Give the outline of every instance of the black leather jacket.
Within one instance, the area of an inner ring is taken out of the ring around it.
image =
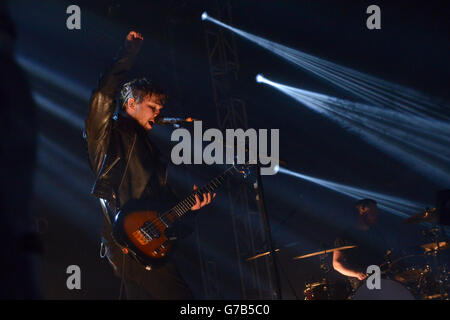
[[[85,136],[87,143],[90,165],[96,177],[91,193],[96,197],[106,199],[110,208],[120,208],[130,200],[150,197],[157,198],[164,192],[168,192],[166,167],[160,159],[160,153],[148,138],[144,129],[133,119],[121,114],[116,114],[116,97],[127,74],[134,62],[137,52],[122,48],[112,65],[100,79],[99,83],[90,100],[89,109],[85,124]]]
[[[106,200],[105,220],[102,230],[102,249],[106,248],[104,254],[112,264],[117,275],[133,278],[143,266],[129,258],[128,275],[122,275],[123,256],[121,251],[112,238],[112,224],[116,212],[126,204],[138,200],[141,209],[151,209],[159,211],[166,204],[170,202],[174,205],[178,199],[173,190],[167,183],[167,167],[161,159],[160,153],[149,139],[144,129],[133,119],[125,115],[115,113],[116,107],[116,97],[123,82],[135,59],[137,53],[126,49],[122,48],[111,66],[100,79],[99,83],[90,100],[89,109],[85,124],[84,136],[86,140],[90,165],[96,177],[91,192],[95,197]],[[171,237],[184,238],[190,235],[193,231],[193,214],[192,217],[176,223],[171,230]]]

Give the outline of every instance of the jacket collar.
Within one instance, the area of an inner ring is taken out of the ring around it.
[[[134,119],[126,115],[121,113],[117,113],[114,117],[116,124],[118,130],[130,137],[133,137],[135,133],[144,140],[150,151],[154,151],[154,147],[151,143],[148,137],[146,130],[140,126],[138,122]]]
[[[140,127],[136,120],[128,116],[121,113],[116,113],[113,118],[115,122],[116,128],[120,131],[129,136],[134,136],[135,132],[138,131]]]

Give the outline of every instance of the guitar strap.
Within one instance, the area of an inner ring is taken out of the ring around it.
[[[104,215],[106,222],[108,225],[107,229],[111,228],[112,230],[112,225],[113,217],[117,210],[116,208],[115,212],[111,212],[110,207],[108,204],[108,201],[102,198],[99,198],[100,203],[102,211]],[[100,257],[103,258],[107,257],[107,258],[112,265],[115,271],[117,269],[116,265],[113,263],[107,255],[108,251],[109,250],[107,245],[108,241],[105,239],[103,235],[102,235],[100,243]]]
[[[110,214],[108,208],[106,204],[106,200],[101,198],[99,198],[100,203],[101,205],[102,211],[104,215],[107,222],[111,225],[112,225],[112,218],[111,220]]]

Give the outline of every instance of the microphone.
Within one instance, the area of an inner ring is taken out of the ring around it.
[[[174,124],[178,124],[188,122],[198,121],[197,120],[190,117],[186,118],[182,118],[164,117],[158,117],[155,122],[156,124],[161,125]]]

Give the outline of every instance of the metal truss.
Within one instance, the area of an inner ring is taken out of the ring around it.
[[[256,194],[253,186],[244,181],[237,185],[228,180],[227,189],[232,223],[237,265],[239,271],[242,299],[263,299],[272,298],[273,294],[271,274],[268,257],[248,262],[247,258],[254,255],[266,245],[265,235],[262,220],[256,205]],[[218,126],[221,130],[241,128],[245,131],[248,127],[245,101],[238,97],[238,81],[239,61],[233,34],[210,23],[205,23],[204,26],[211,77],[214,101],[216,106]],[[230,1],[207,1],[209,13],[228,24],[232,24]],[[217,283],[208,283],[216,280],[205,271],[203,279],[207,288],[215,288],[217,290]],[[205,292],[213,292],[206,288]],[[253,205],[254,209],[249,206]]]

